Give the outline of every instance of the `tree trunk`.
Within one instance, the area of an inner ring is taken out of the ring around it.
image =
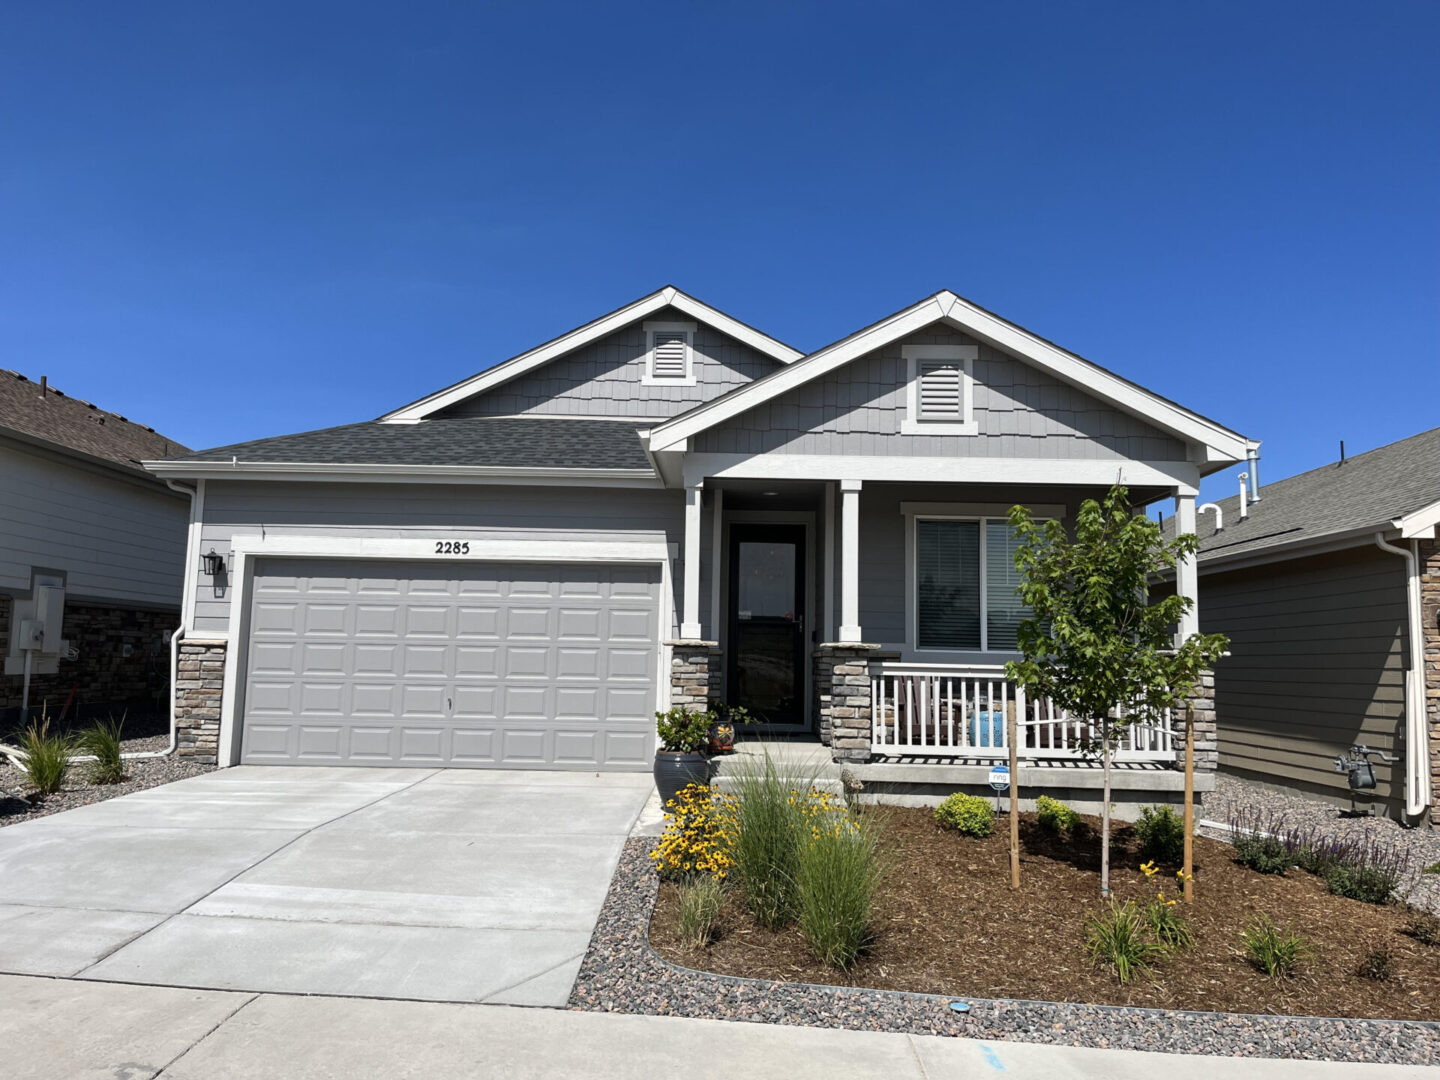
[[[1111,821],[1111,756],[1110,733],[1108,725],[1102,725],[1102,734],[1104,741],[1102,752],[1104,778],[1102,812],[1101,891],[1102,898],[1108,898],[1110,894],[1110,843]]]

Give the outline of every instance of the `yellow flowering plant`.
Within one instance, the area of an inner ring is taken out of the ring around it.
[[[1157,886],[1156,898],[1145,905],[1143,916],[1156,940],[1167,949],[1189,949],[1194,947],[1195,941],[1193,932],[1181,912],[1176,909],[1177,900],[1166,897],[1163,886]],[[1148,881],[1152,881],[1160,872],[1152,859],[1140,865],[1140,869]],[[1175,873],[1182,886],[1189,875],[1182,870]]]
[[[686,879],[701,875],[710,875],[722,882],[735,863],[732,852],[735,827],[734,800],[730,796],[714,792],[710,786],[692,783],[683,788],[666,805],[666,825],[660,840],[650,856],[661,876],[671,879]]]

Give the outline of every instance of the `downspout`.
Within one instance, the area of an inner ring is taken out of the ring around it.
[[[1389,543],[1382,532],[1377,531],[1373,537],[1379,550],[1405,558],[1407,577],[1407,631],[1410,661],[1405,673],[1406,705],[1405,807],[1407,815],[1418,819],[1431,804],[1429,750],[1426,717],[1426,694],[1423,655],[1424,650],[1419,561],[1415,541],[1409,549]]]

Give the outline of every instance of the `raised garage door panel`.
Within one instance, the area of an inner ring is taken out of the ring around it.
[[[241,757],[246,764],[270,763],[612,769],[643,769],[650,766],[659,642],[659,569],[626,565],[373,562],[269,559],[257,563],[251,605]]]

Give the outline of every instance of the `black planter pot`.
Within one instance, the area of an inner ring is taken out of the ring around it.
[[[691,783],[708,784],[710,777],[709,759],[702,753],[686,753],[662,751],[656,753],[653,772],[656,785],[663,805],[669,802],[682,788]]]

